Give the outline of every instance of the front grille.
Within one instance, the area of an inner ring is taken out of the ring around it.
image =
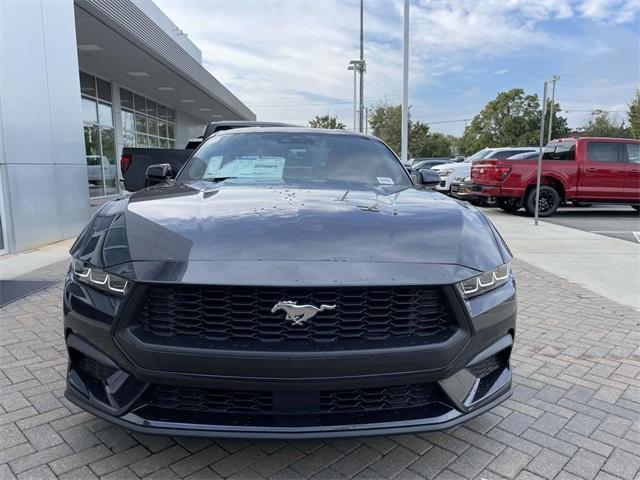
[[[295,345],[301,348],[320,345],[324,348],[346,348],[360,342],[362,348],[367,348],[371,342],[382,342],[386,346],[434,343],[446,340],[452,333],[453,327],[442,291],[435,287],[396,287],[288,288],[192,286],[149,287],[140,315],[140,322],[145,332],[151,336],[170,338],[176,343],[202,342],[209,346],[214,342],[232,344],[241,348],[276,349],[285,343],[289,348]],[[322,311],[305,323],[297,325],[286,319],[283,311],[271,312],[272,307],[281,300],[297,301],[299,305],[335,305],[336,309]]]
[[[504,355],[498,354],[489,357],[486,359],[472,366],[466,367],[472,374],[478,378],[482,378],[492,373],[505,365]]]
[[[261,392],[187,388],[162,386],[157,386],[150,403],[154,406],[169,409],[208,412],[247,413],[269,413],[273,410],[272,392]]]
[[[148,405],[162,409],[192,411],[207,413],[252,414],[297,414],[288,409],[279,410],[274,408],[273,391],[254,391],[206,389],[166,386],[155,386]],[[438,402],[430,384],[410,384],[395,386],[318,392],[319,402],[310,402],[314,407],[304,413],[320,414],[369,412],[394,410],[427,406]],[[306,391],[304,399],[296,402],[296,392],[284,393],[290,397],[288,405],[301,403],[309,398]]]
[[[429,384],[412,384],[397,386],[321,392],[320,397],[320,411],[325,412],[358,412],[416,407],[428,405],[436,401]]]
[[[104,381],[113,375],[117,370],[109,366],[103,364],[92,358],[74,350],[73,355],[72,362],[75,367],[96,379]]]

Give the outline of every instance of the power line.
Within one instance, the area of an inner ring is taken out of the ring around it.
[[[583,112],[590,113],[598,111],[608,113],[627,113],[627,111],[621,110],[607,110],[596,108],[592,109],[572,109],[562,110],[562,112],[566,113],[579,112]]]

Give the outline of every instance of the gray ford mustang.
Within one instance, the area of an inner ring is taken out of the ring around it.
[[[203,143],[176,176],[164,164],[148,168],[148,179],[157,183],[127,198],[110,201],[94,216],[71,249],[72,261],[64,289],[64,328],[69,357],[66,397],[80,407],[133,431],[179,435],[291,438],[353,436],[444,429],[474,417],[504,401],[511,394],[510,358],[516,323],[516,287],[510,269],[511,254],[494,227],[479,211],[426,188],[427,177],[410,178],[393,152],[376,137],[336,131],[282,127],[236,129],[215,134]]]

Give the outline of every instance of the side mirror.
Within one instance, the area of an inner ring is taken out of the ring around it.
[[[171,165],[167,163],[161,164],[156,164],[148,166],[146,170],[146,182],[147,186],[150,186],[165,182],[173,177]]]
[[[427,187],[434,187],[439,184],[440,180],[440,176],[436,171],[429,169],[425,169],[417,171],[413,175],[414,181],[417,185],[421,185]]]

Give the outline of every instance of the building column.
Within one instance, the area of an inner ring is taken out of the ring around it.
[[[84,154],[84,146],[73,0],[51,2],[46,0],[25,0],[21,1],[0,1],[0,168],[2,172],[7,231],[8,251],[17,252],[73,237],[79,232],[89,218],[89,203],[86,162]]]

